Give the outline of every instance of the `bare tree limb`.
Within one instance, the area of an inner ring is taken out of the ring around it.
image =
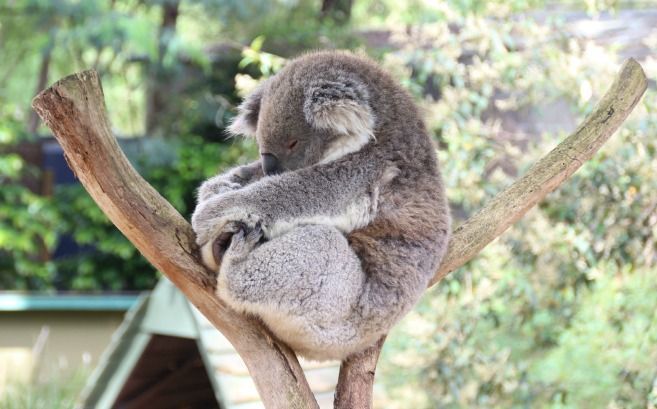
[[[373,388],[376,366],[380,353],[386,337],[384,335],[376,344],[361,352],[350,356],[344,360],[341,366],[334,401],[334,409],[368,409],[372,407]]]
[[[106,112],[102,88],[97,73],[93,71],[86,71],[62,79],[35,97],[31,105],[53,132],[63,149],[69,165],[92,197],[110,219],[153,265],[170,279],[185,295],[230,341],[244,360],[255,382],[263,401],[268,408],[285,409],[291,408],[306,409],[318,407],[295,355],[287,346],[275,340],[266,329],[257,322],[234,312],[214,295],[214,284],[205,268],[199,263],[193,232],[189,223],[134,170],[119,147],[111,131]]]
[[[623,65],[613,84],[592,112],[578,128],[554,149],[530,168],[526,174],[506,189],[498,194],[482,209],[454,231],[447,253],[430,286],[434,285],[447,275],[473,258],[488,244],[503,233],[509,227],[546,196],[555,189],[593,156],[626,119],[640,99],[647,87],[647,80],[644,72],[639,63],[630,58]],[[371,408],[371,400],[374,374],[378,357],[383,343],[381,342],[370,348],[364,356],[359,355],[345,361],[341,367],[335,405],[336,409],[356,408],[361,409]],[[362,375],[371,372],[371,379]],[[356,395],[361,400],[353,400]]]
[[[595,108],[578,128],[555,148],[530,168],[525,175],[497,195],[481,210],[456,229],[453,233],[447,254],[430,285],[434,285],[448,274],[476,256],[486,245],[499,236],[548,194],[553,191],[594,155],[627,118],[647,88],[647,80],[641,65],[635,59],[628,59],[622,66],[620,71],[609,89]]]

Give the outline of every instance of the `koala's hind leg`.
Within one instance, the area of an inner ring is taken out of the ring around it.
[[[322,359],[339,358],[361,347],[352,344],[360,337],[352,323],[354,309],[358,301],[365,279],[359,259],[352,250],[343,234],[333,227],[318,225],[302,225],[270,241],[261,243],[258,232],[237,232],[223,258],[218,278],[218,294],[234,308],[260,316],[275,334],[299,353],[309,358]]]
[[[430,233],[433,237],[427,236],[424,240],[407,236],[390,234],[393,229],[388,229],[387,234],[380,234],[381,228],[376,222],[361,230],[349,234],[350,245],[359,256],[363,263],[367,278],[360,296],[356,313],[360,318],[362,333],[384,335],[405,314],[411,309],[426,289],[429,281],[433,276],[447,247],[448,229],[436,229]]]

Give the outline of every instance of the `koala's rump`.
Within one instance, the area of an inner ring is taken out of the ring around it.
[[[238,272],[230,272],[221,279],[227,281],[225,287],[231,290],[225,296],[231,297],[233,305],[239,305],[246,311],[255,313],[262,318],[275,335],[291,346],[296,351],[307,358],[322,359],[340,358],[368,345],[352,342],[359,339],[358,328],[352,323],[353,312],[362,291],[364,280],[359,259],[350,247],[344,235],[337,229],[329,226],[309,224],[299,226],[254,249],[250,257],[251,263],[244,269]],[[272,266],[278,266],[281,270],[272,270]]]

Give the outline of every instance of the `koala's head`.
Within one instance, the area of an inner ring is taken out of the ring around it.
[[[246,97],[238,109],[238,114],[229,128],[232,133],[255,137],[259,146],[264,172],[268,175],[301,168],[318,163],[329,162],[360,149],[374,138],[375,115],[370,105],[370,91],[363,79],[356,73],[358,59],[347,54],[334,54],[319,53],[307,55],[291,62],[275,76],[265,81]]]

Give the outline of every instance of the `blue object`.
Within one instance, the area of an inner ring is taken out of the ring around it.
[[[79,183],[74,174],[67,165],[61,146],[54,140],[45,142],[42,146],[43,162],[42,166],[44,172],[51,172],[53,175],[53,181],[54,185],[67,185]]]
[[[60,295],[55,294],[51,295],[35,295],[15,293],[0,293],[0,312],[3,311],[127,311],[138,299],[140,295],[74,295],[70,294]]]

